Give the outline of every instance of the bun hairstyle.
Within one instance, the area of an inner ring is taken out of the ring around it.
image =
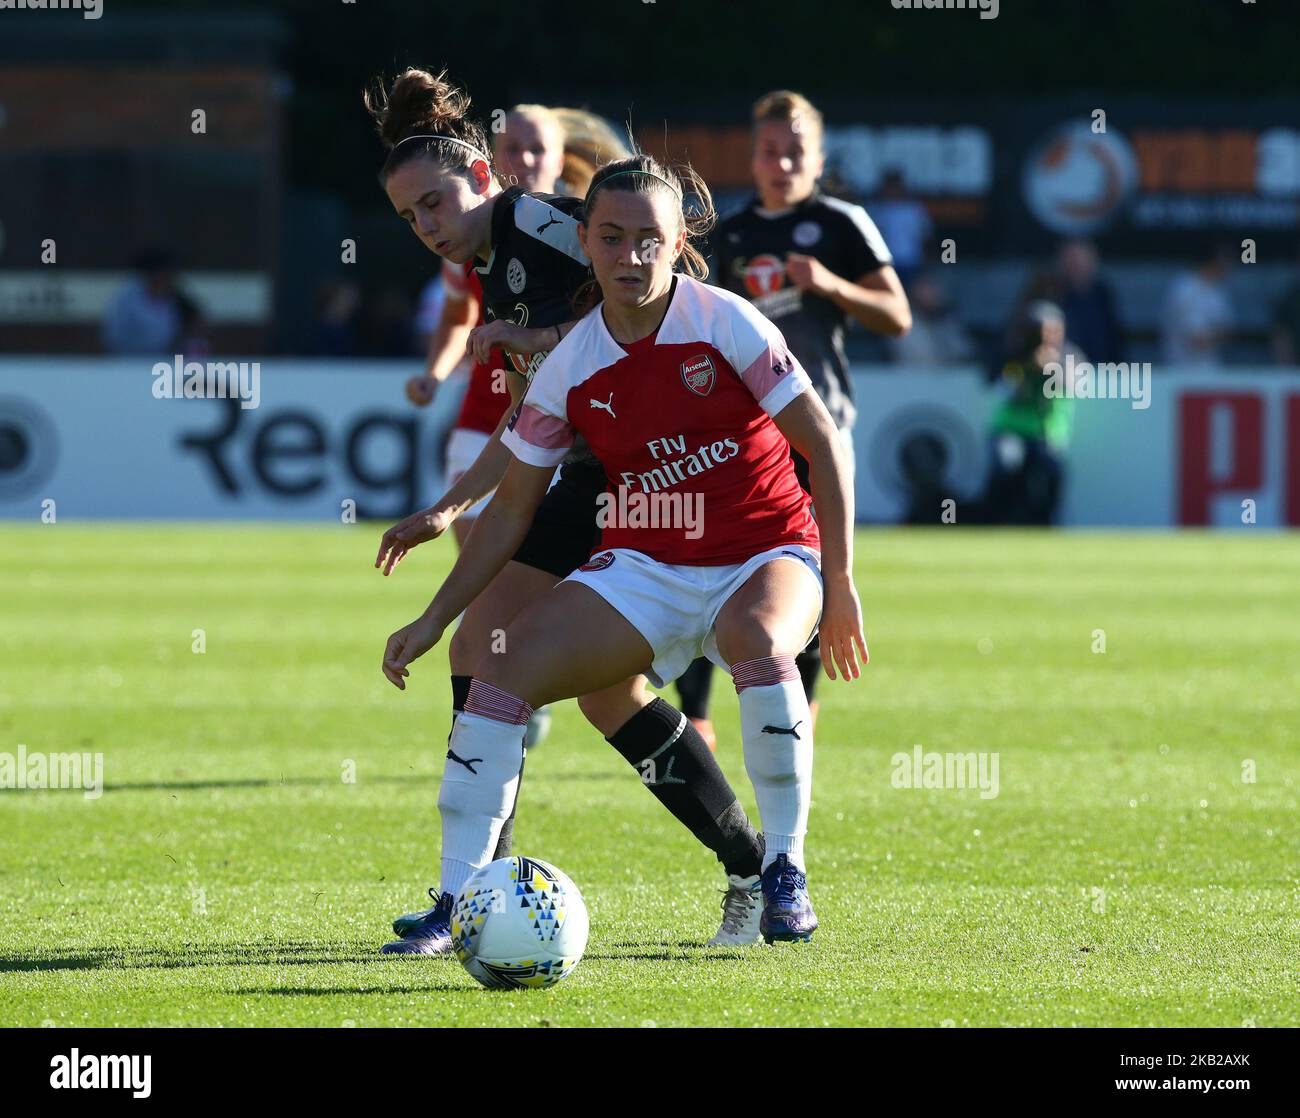
[[[824,130],[824,123],[822,115],[803,94],[788,90],[777,90],[764,95],[755,103],[752,113],[752,120],[755,131],[763,123],[775,121],[787,124],[796,132],[810,136],[814,141],[817,147],[821,147]]]
[[[565,152],[561,180],[568,192],[576,196],[585,196],[596,172],[602,163],[624,159],[632,154],[630,146],[604,118],[587,110],[561,107],[550,110],[563,129]]]
[[[687,164],[678,172],[661,164],[647,153],[636,153],[626,158],[603,164],[596,172],[584,198],[584,222],[589,222],[596,201],[603,192],[616,191],[648,195],[661,192],[672,197],[686,233],[686,239],[680,256],[673,263],[673,269],[702,280],[708,273],[707,262],[695,242],[700,241],[714,225],[717,215],[709,189],[701,176]],[[592,309],[603,299],[594,275],[574,296],[574,305],[579,317]]]
[[[389,154],[379,175],[382,184],[399,167],[417,158],[429,156],[451,170],[467,170],[479,159],[491,164],[491,148],[481,126],[467,117],[471,102],[467,94],[446,79],[446,71],[437,75],[410,67],[398,76],[387,90],[380,79],[362,95],[365,105]]]

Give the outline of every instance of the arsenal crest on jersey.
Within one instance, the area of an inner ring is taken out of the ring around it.
[[[716,381],[716,371],[710,356],[706,353],[683,362],[681,366],[681,375],[686,387],[698,396],[705,397],[709,395]]]

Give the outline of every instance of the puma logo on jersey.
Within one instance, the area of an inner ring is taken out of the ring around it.
[[[537,228],[537,234],[539,235],[552,225],[556,224],[560,224],[560,217],[550,217],[546,223]]]
[[[800,720],[791,727],[787,728],[777,727],[769,725],[765,725],[762,732],[767,733],[793,736],[797,740],[802,740],[797,732],[797,727],[803,722]]]
[[[469,770],[472,774],[477,775],[477,771],[472,765],[481,762],[483,758],[479,758],[463,759],[457,755],[449,748],[446,754],[447,758],[461,764]]]
[[[612,407],[613,392],[611,392],[608,401],[603,403],[594,399],[589,399],[591,408],[595,408],[605,410],[610,414],[612,418],[617,418]]]

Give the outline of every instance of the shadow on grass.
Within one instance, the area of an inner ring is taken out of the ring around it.
[[[735,959],[740,953],[751,951],[752,947],[726,947],[710,946],[707,941],[679,940],[653,943],[628,941],[610,944],[611,952],[605,954],[589,952],[583,956],[584,961],[704,961],[716,959]]]
[[[477,984],[449,983],[424,983],[412,985],[397,985],[382,987],[240,987],[226,992],[238,995],[254,996],[265,995],[287,997],[337,996],[353,997],[374,995],[389,996],[415,993],[481,995],[484,989]]]
[[[173,947],[94,947],[40,956],[0,956],[0,973],[111,969],[121,970],[176,969],[211,966],[299,966],[341,964],[392,964],[394,960],[379,955],[373,945],[328,947],[315,943],[289,941],[215,944],[211,945],[180,945]]]
[[[304,941],[232,943],[167,947],[92,947],[38,956],[0,956],[0,973],[112,970],[171,970],[203,967],[250,966],[310,966],[356,964],[400,968],[412,966],[410,958],[378,955],[372,944],[329,946]],[[608,953],[588,952],[583,959],[590,962],[699,962],[733,959],[749,949],[710,947],[702,942],[680,941],[653,943],[616,943]],[[374,989],[305,987],[301,988],[253,988],[237,992],[294,994],[363,993],[391,993],[393,988]],[[462,984],[419,985],[418,990],[445,991],[466,989]],[[453,965],[454,957],[439,961],[418,960],[418,967]],[[413,971],[397,970],[393,973],[409,976]]]
[[[118,782],[104,783],[103,792],[166,791],[170,792],[215,789],[270,789],[278,787],[314,787],[337,786],[342,784],[338,776],[330,777],[255,778],[159,781]],[[598,782],[624,780],[627,774],[620,772],[578,772],[553,774],[539,773],[533,777],[533,783],[558,782]],[[389,775],[365,777],[361,783],[386,785],[436,783],[438,778],[432,773],[413,773],[403,776]],[[67,789],[78,792],[82,789]]]
[[[700,945],[689,950],[608,954],[589,953],[583,956],[584,961],[607,961],[612,962],[635,961],[671,962],[720,960],[737,958],[741,952],[752,948],[722,947],[707,947]]]
[[[104,785],[104,792],[125,791],[167,791],[233,788],[265,789],[279,787],[314,787],[341,785],[339,777],[251,778],[161,781],[147,782],[111,782]],[[434,775],[413,773],[406,776],[366,776],[365,783],[384,784],[433,783]]]

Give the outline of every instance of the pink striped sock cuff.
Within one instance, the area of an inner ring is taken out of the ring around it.
[[[732,672],[735,688],[738,694],[751,687],[767,686],[800,679],[795,658],[792,654],[753,659],[732,665]]]
[[[499,688],[476,679],[471,683],[464,707],[464,713],[476,715],[500,722],[524,726],[533,715],[533,709],[526,701]]]

